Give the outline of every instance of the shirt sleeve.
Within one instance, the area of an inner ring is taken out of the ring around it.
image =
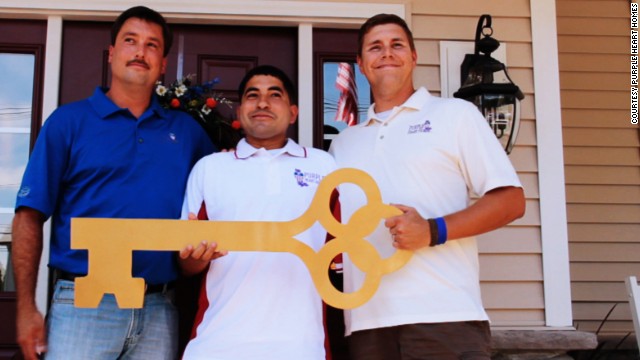
[[[32,208],[41,212],[48,218],[56,208],[58,200],[61,195],[61,189],[64,182],[64,177],[69,165],[70,142],[73,135],[68,127],[69,121],[64,121],[61,111],[56,110],[45,123],[40,132],[26,168],[17,196],[15,208],[16,210],[23,206]]]
[[[481,113],[471,103],[464,103],[463,117],[460,122],[457,130],[460,155],[460,167],[468,187],[476,195],[481,196],[491,190],[501,187],[509,186],[522,187],[517,175],[509,158],[496,137],[491,130]]]
[[[188,178],[181,214],[181,219],[186,220],[190,212],[191,213],[198,214],[204,200],[204,186],[205,168],[204,164],[206,158],[199,160],[193,168]]]

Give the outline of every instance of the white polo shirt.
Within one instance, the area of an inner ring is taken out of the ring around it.
[[[183,359],[325,359],[322,303],[306,267],[297,256],[287,253],[249,252],[231,252],[227,255],[212,262],[206,275],[206,292],[201,293],[200,306],[206,308],[195,337],[188,343]],[[183,219],[190,211],[197,214],[204,200],[209,219],[241,221],[290,221],[302,215],[311,203],[320,180],[335,169],[335,162],[328,153],[316,149],[301,147],[290,139],[283,149],[269,151],[252,147],[243,138],[234,152],[216,153],[205,157],[196,164],[189,178],[183,208]],[[317,224],[295,238],[318,251],[326,241],[326,231]]]
[[[492,189],[507,186],[521,186],[511,163],[484,119],[472,103],[457,99],[444,99],[431,96],[425,88],[420,88],[402,105],[394,108],[384,121],[376,119],[372,105],[369,111],[369,121],[346,129],[333,141],[330,151],[334,156],[339,167],[352,167],[364,170],[373,176],[381,190],[383,202],[413,206],[425,218],[439,217],[464,209],[470,205],[470,193],[481,195]],[[464,238],[435,247],[429,247],[416,251],[407,265],[396,272],[384,276],[379,289],[368,303],[345,313],[346,332],[405,324],[481,320],[488,319],[481,302],[477,246],[475,238]],[[351,184],[340,185],[340,201],[343,221],[348,220],[355,210],[365,203],[364,195]],[[368,239],[385,258],[395,251],[389,231],[382,223]],[[345,291],[358,290],[365,275],[352,264],[346,255],[344,261]]]

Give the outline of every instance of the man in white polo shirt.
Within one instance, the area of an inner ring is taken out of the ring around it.
[[[525,206],[523,191],[515,171],[486,122],[474,105],[462,100],[433,97],[424,87],[415,90],[412,79],[417,57],[411,33],[404,21],[395,15],[380,14],[371,18],[361,27],[359,35],[358,65],[370,84],[375,102],[369,109],[367,121],[344,130],[333,142],[330,149],[339,167],[352,167],[364,170],[373,176],[382,192],[383,202],[395,204],[404,214],[386,220],[368,239],[385,256],[399,249],[413,250],[414,254],[409,263],[396,272],[383,277],[379,289],[368,303],[345,313],[346,331],[349,336],[349,350],[353,359],[439,359],[490,359],[490,330],[480,297],[478,255],[475,236],[501,227],[523,215]],[[352,213],[365,203],[364,195],[350,186],[339,186],[343,222],[348,220]],[[344,267],[345,292],[358,290],[365,276],[346,257]],[[469,193],[479,198],[471,205]]]
[[[322,301],[303,262],[293,254],[285,253],[218,251],[215,242],[209,244],[205,242],[195,248],[187,247],[180,253],[180,265],[186,275],[206,271],[200,297],[194,337],[185,348],[184,359],[325,359]],[[187,218],[188,214],[206,211],[207,219],[231,221],[288,221],[296,219],[308,209],[321,179],[335,169],[334,159],[327,153],[316,149],[302,147],[286,136],[287,128],[296,121],[298,112],[294,87],[284,72],[272,66],[259,66],[249,71],[239,86],[240,103],[237,114],[245,134],[235,150],[206,157],[196,164],[189,178],[183,208],[183,218]],[[323,246],[327,232],[317,224],[295,237],[317,251]]]

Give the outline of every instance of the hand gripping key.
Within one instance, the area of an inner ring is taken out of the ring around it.
[[[348,309],[362,305],[372,297],[379,285],[381,276],[401,268],[412,257],[412,251],[398,250],[388,258],[382,259],[377,251],[364,237],[373,232],[382,219],[401,214],[399,209],[382,203],[380,192],[373,179],[363,171],[348,168],[338,170],[326,176],[320,183],[308,210],[299,218],[285,222],[237,221],[205,221],[134,219],[73,218],[71,224],[71,247],[75,249],[88,249],[88,276],[76,278],[75,286],[76,292],[75,303],[77,307],[96,308],[106,292],[114,294],[120,308],[142,308],[145,284],[143,278],[132,278],[132,250],[179,251],[189,244],[196,245],[203,239],[214,240],[220,250],[245,251],[288,252],[296,255],[304,262],[310,272],[317,291],[327,304],[339,308]],[[357,210],[345,224],[336,221],[332,214],[329,204],[332,191],[341,183],[352,183],[360,187],[367,197],[367,204]],[[351,293],[340,292],[331,284],[327,270],[334,257],[341,253],[347,253],[355,265],[367,275],[360,289]],[[334,237],[316,253],[311,247],[293,238],[313,225],[317,221]]]

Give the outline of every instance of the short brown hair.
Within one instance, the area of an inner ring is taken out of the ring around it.
[[[131,18],[136,18],[159,25],[162,29],[164,44],[163,55],[165,58],[168,54],[172,45],[173,37],[172,33],[166,21],[162,15],[154,10],[144,6],[135,6],[121,13],[115,21],[111,30],[111,45],[115,45],[116,38],[124,23]]]
[[[361,56],[362,54],[363,43],[365,35],[373,28],[380,25],[391,24],[395,24],[401,27],[405,33],[409,41],[410,47],[412,51],[415,51],[415,47],[412,33],[407,24],[403,19],[396,15],[392,14],[386,14],[382,13],[374,16],[368,19],[361,27],[358,34],[358,56]]]

